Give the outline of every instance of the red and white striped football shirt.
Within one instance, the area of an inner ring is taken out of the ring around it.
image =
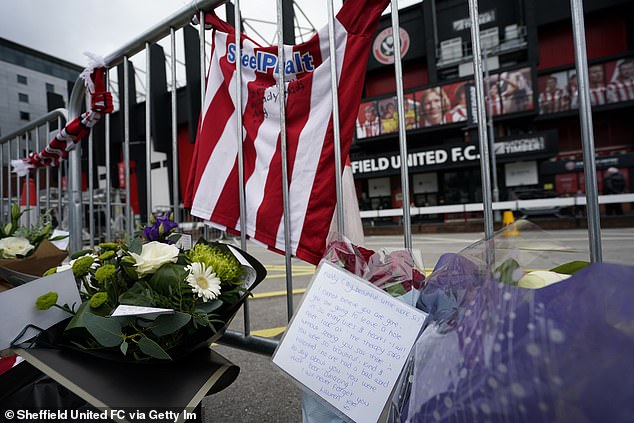
[[[616,80],[609,83],[607,89],[607,94],[608,102],[613,103],[621,102],[625,101],[634,100],[634,80],[630,79],[620,81]]]
[[[291,250],[293,255],[311,263],[317,263],[322,257],[336,201],[330,65],[328,32],[326,27],[304,44],[285,47],[286,126],[289,186]],[[217,225],[239,230],[240,226],[237,145],[238,136],[235,107],[235,29],[212,13],[206,19],[213,27],[212,50],[206,91],[185,200],[193,215],[208,220]],[[274,249],[284,250],[284,233],[280,138],[279,93],[276,86],[277,47],[263,47],[243,35],[242,57],[237,59],[242,64],[243,142],[246,203],[246,230],[248,235]],[[388,4],[389,0],[351,0],[345,2],[335,19],[335,43],[340,104],[341,156],[347,157],[352,138],[356,116],[348,111],[358,110],[371,42],[381,13]]]

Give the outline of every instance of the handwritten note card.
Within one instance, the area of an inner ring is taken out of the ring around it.
[[[378,420],[425,319],[425,314],[383,292],[369,283],[329,263],[321,262],[301,305],[295,315],[273,357],[273,363],[356,422],[369,422]]]

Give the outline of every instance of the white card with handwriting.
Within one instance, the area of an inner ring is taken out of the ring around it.
[[[394,298],[368,282],[327,262],[321,262],[299,308],[295,314],[273,357],[273,362],[295,379],[321,397],[355,422],[374,422],[378,420],[425,320],[426,314],[417,309]]]

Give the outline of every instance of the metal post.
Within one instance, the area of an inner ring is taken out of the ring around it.
[[[67,171],[67,191],[69,196],[68,201],[69,216],[68,225],[68,229],[70,233],[70,251],[79,251],[82,247],[82,222],[81,173],[81,144],[79,141],[70,152],[68,160],[65,163]],[[75,84],[69,100],[69,106],[68,117],[76,117],[81,115],[81,105],[85,95],[85,87],[83,82],[80,78]]]
[[[201,104],[201,108],[204,104],[205,85],[206,73],[206,67],[205,63],[206,59],[205,42],[205,12],[200,10],[199,15],[200,22],[199,31],[200,62],[201,63],[200,72],[200,76]]]
[[[334,20],[334,9],[332,0],[328,0],[328,25],[331,81],[332,107],[334,146],[335,176],[336,199],[337,231],[341,236],[345,234],[343,204],[342,181],[342,168],[341,151],[340,128],[339,103],[338,96],[338,75],[335,43]]]
[[[246,224],[247,216],[244,177],[243,137],[244,138],[243,120],[242,75],[241,56],[242,58],[241,23],[241,13],[239,0],[235,0],[235,52],[237,59],[235,60],[236,70],[236,90],[235,97],[236,119],[237,132],[238,170],[239,199],[240,217],[240,241],[242,250],[246,250]],[[243,303],[244,329],[245,336],[250,335],[250,324],[249,303],[248,300]]]
[[[105,162],[106,170],[105,193],[105,219],[106,241],[109,242],[112,240],[111,225],[112,220],[111,199],[111,163],[110,148],[111,144],[110,131],[110,114],[105,114]],[[110,90],[110,84],[109,71],[106,69],[105,76],[105,82],[109,92]]]
[[[0,144],[0,185],[1,189],[0,200],[0,222],[4,221],[5,209],[4,201],[5,196],[4,185],[5,187],[4,180],[4,144]],[[9,179],[10,182],[10,166],[8,163],[7,168]]]
[[[89,246],[94,249],[95,225],[94,194],[94,141],[93,132],[91,131],[88,137],[88,189],[90,194],[89,197],[88,211],[89,221],[88,223],[90,236]],[[86,101],[89,101],[88,96]]]
[[[581,126],[583,149],[585,187],[586,191],[586,200],[589,240],[590,258],[592,262],[602,262],[602,253],[598,193],[594,149],[593,124],[590,97],[585,35],[585,27],[583,13],[583,5],[581,0],[571,0],[571,10],[576,63],[576,69],[578,80],[579,110]]]
[[[235,0],[235,28],[235,53],[237,58],[235,62],[236,68],[236,91],[235,95],[236,123],[238,136],[237,140],[238,162],[239,197],[240,217],[241,248],[246,250],[246,223],[247,217],[244,180],[243,137],[244,139],[243,126],[243,122],[242,75],[241,56],[242,58],[241,34],[240,30],[241,26],[241,13],[239,0]]]
[[[30,228],[31,222],[31,209],[30,211],[32,205],[30,199],[30,181],[31,175],[28,171],[25,178],[25,193],[26,197],[25,204],[28,211],[26,214],[26,226]],[[26,137],[25,142],[25,154],[22,156],[28,156],[29,150],[28,142],[30,131],[27,131],[25,134]],[[19,140],[18,143],[19,146]]]
[[[8,216],[10,216],[10,212],[12,204],[12,185],[13,185],[11,169],[10,164],[11,158],[12,160],[11,153],[12,153],[11,148],[11,140],[8,140],[6,144],[7,144],[7,166],[8,192],[8,203],[9,211]]]
[[[293,312],[292,289],[292,266],[291,259],[292,255],[290,241],[291,237],[290,224],[289,190],[288,181],[287,154],[287,145],[285,121],[285,104],[286,100],[284,74],[284,65],[285,61],[284,57],[283,22],[282,0],[277,0],[277,26],[278,48],[278,63],[277,86],[279,94],[280,126],[281,156],[282,190],[284,213],[283,217],[285,248],[286,279],[287,299],[287,311],[288,321],[292,318]]]
[[[21,200],[21,193],[20,178],[16,176],[16,187],[17,199],[17,203],[20,204]],[[21,158],[20,145],[20,137],[19,135],[15,137],[16,143],[16,155],[15,159],[19,161],[22,157]]]
[[[482,181],[482,190],[484,214],[485,238],[490,241],[493,237],[494,229],[492,211],[491,186],[489,163],[490,165],[489,149],[487,138],[484,91],[479,28],[479,17],[477,0],[469,0],[469,9],[471,21],[471,31],[473,62],[474,76],[478,108],[477,106],[478,115],[477,119],[479,139],[481,175]],[[489,255],[491,245],[487,245],[487,258]]]
[[[180,221],[179,205],[180,201],[179,196],[179,184],[178,171],[179,167],[178,158],[177,118],[177,99],[176,76],[176,46],[175,31],[174,27],[170,27],[170,33],[171,55],[170,61],[171,73],[171,83],[172,87],[171,96],[171,106],[172,152],[172,175],[173,197],[173,217],[175,222],[179,223]]]
[[[496,154],[494,144],[495,140],[493,118],[492,103],[490,100],[487,104],[488,116],[487,123],[489,131],[489,141],[491,161],[493,196],[493,202],[499,202],[499,194],[497,174]],[[490,97],[490,92],[491,84],[489,76],[487,51],[486,48],[483,52],[484,61],[483,61],[485,76],[486,81],[487,79],[486,90],[486,97]],[[500,222],[501,218],[499,209],[492,212],[494,213],[494,222]]]
[[[393,34],[394,52],[395,76],[396,80],[399,134],[399,142],[401,162],[401,183],[402,201],[403,219],[404,245],[406,249],[411,250],[412,244],[410,206],[409,185],[409,173],[407,155],[407,146],[405,116],[404,99],[404,91],[402,77],[400,30],[397,0],[391,0],[392,36]]]
[[[51,211],[51,180],[50,175],[51,171],[50,166],[46,166],[45,171],[45,176],[46,192],[45,201],[47,213]],[[48,135],[48,130],[46,133],[47,137]],[[38,149],[38,151],[42,151],[39,148]],[[49,128],[48,126],[45,128]]]
[[[80,161],[81,153],[81,146],[78,142],[75,148],[69,153],[67,178],[67,191],[69,196],[68,200],[69,214],[70,247],[71,251],[79,251],[82,247],[82,227],[81,223],[82,219],[81,210],[82,205],[80,196],[81,194],[81,178],[80,174],[81,170],[81,165]]]
[[[57,218],[61,229],[63,217],[62,200],[63,193],[62,192],[62,167],[61,163],[58,163],[57,168],[57,190],[58,194],[57,205]],[[62,120],[58,116],[57,123],[58,131],[61,131],[62,127]]]
[[[35,180],[36,198],[36,215],[39,220],[41,215],[40,196],[40,186],[41,182],[40,169],[35,168],[35,176],[36,182]],[[35,150],[38,154],[41,150],[40,147],[39,126],[35,130]]]
[[[149,225],[151,219],[152,211],[152,180],[151,175],[152,171],[151,166],[151,155],[152,151],[151,136],[151,100],[152,102],[150,84],[151,84],[150,43],[146,41],[146,87],[145,110],[146,117],[145,121],[146,162],[146,219]]]
[[[131,239],[133,235],[133,225],[132,206],[130,184],[130,125],[129,78],[129,73],[128,69],[129,63],[128,56],[124,56],[124,60],[123,64],[124,68],[123,74],[124,78],[124,147],[124,158],[125,188],[127,207],[124,207],[126,219],[126,233],[129,239]]]
[[[200,106],[201,113],[204,109],[205,97],[206,65],[205,34],[205,13],[201,10],[199,13],[199,44],[200,66],[200,91],[201,107]],[[209,237],[209,226],[205,225],[203,229],[203,236],[208,239]]]

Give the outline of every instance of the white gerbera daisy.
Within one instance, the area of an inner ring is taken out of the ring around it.
[[[217,298],[220,294],[221,288],[220,289],[221,281],[213,272],[211,267],[206,267],[205,263],[195,262],[185,268],[190,272],[186,279],[186,280],[191,287],[193,292],[198,295],[199,298],[203,298],[204,302]]]

